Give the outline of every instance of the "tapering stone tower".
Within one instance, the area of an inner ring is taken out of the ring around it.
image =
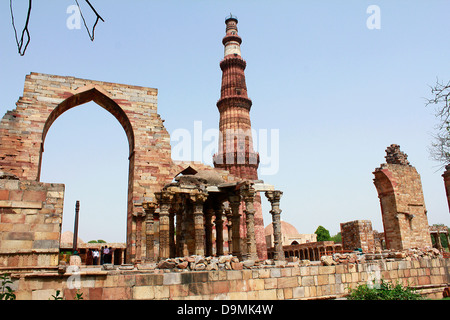
[[[259,153],[254,152],[250,116],[250,109],[253,103],[248,97],[244,71],[246,67],[246,62],[241,56],[240,46],[242,40],[238,33],[237,25],[238,21],[236,17],[230,14],[225,20],[226,28],[226,34],[222,41],[224,48],[224,59],[219,63],[222,73],[221,96],[217,103],[217,107],[220,113],[219,130],[220,131],[218,151],[213,158],[215,168],[225,169],[236,176],[246,180],[258,180]],[[255,214],[255,232],[257,252],[259,259],[267,259],[267,253],[260,197],[257,193],[254,204]],[[241,234],[246,234],[245,221],[245,212],[241,211]],[[246,248],[242,248],[242,252],[246,252]]]
[[[236,17],[231,15],[225,19],[226,27],[226,34],[222,41],[224,45],[224,58],[220,63],[220,67],[222,71],[222,75],[221,96],[217,104],[220,115],[219,129],[220,133],[218,153],[213,157],[215,167],[227,170],[232,174],[244,179],[257,180],[258,176],[257,172],[259,161],[259,155],[253,149],[250,115],[249,113],[253,102],[248,97],[244,71],[246,67],[246,61],[241,57],[240,46],[242,39],[238,34],[237,25],[238,21]]]

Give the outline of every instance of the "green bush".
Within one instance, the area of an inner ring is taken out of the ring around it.
[[[398,283],[394,286],[394,285],[381,279],[381,283],[379,285],[371,287],[366,284],[360,285],[355,289],[350,289],[350,293],[347,298],[350,300],[422,300],[423,298],[420,294],[415,292],[415,289],[408,287],[404,287]]]
[[[13,289],[9,285],[13,283],[10,279],[10,275],[5,273],[6,274],[1,275],[0,278],[1,283],[0,292],[0,300],[15,300],[16,296]]]

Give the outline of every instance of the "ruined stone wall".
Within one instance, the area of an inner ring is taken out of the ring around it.
[[[391,145],[387,150],[386,163],[383,164],[372,173],[375,175],[374,183],[376,187],[380,201],[385,234],[386,246],[389,249],[403,250],[409,248],[431,246],[431,241],[423,193],[420,176],[414,167],[412,167],[406,159],[406,154],[401,152],[398,145]]]
[[[444,180],[444,184],[447,198],[449,209],[450,211],[450,165],[447,165],[445,168],[446,170],[442,176]]]
[[[64,185],[58,184],[41,183],[34,181],[23,181],[8,179],[0,179],[0,268],[13,269],[40,268],[57,267],[58,263],[60,234],[64,199]]]
[[[367,220],[357,220],[340,224],[342,240],[342,245],[344,250],[353,250],[357,248],[361,248],[363,252],[374,252],[375,250],[374,234],[373,233],[371,221]]]
[[[317,299],[341,297],[348,293],[349,288],[354,288],[359,285],[381,279],[421,289],[422,293],[428,293],[435,298],[442,298],[442,290],[450,281],[449,274],[450,260],[441,258],[416,261],[376,261],[372,263],[329,266],[308,266],[290,265],[279,267],[248,269],[239,270],[195,271],[164,272],[164,270],[156,270],[152,272],[119,270],[111,271],[80,271],[78,280],[79,290],[85,300],[98,300],[187,299],[275,300],[292,299]],[[68,283],[74,284],[71,280],[76,279],[77,274],[69,273],[51,276],[37,273],[13,275],[14,287],[18,300],[47,300],[59,289],[65,299],[74,299],[78,288],[68,288]]]
[[[129,143],[129,173],[128,206],[127,221],[127,259],[130,263],[136,259],[136,216],[143,211],[141,202],[154,200],[154,192],[159,191],[165,183],[170,182],[176,173],[171,158],[170,138],[157,111],[157,89],[113,83],[37,73],[32,73],[26,76],[23,95],[16,104],[16,108],[6,113],[0,123],[0,170],[17,176],[20,180],[39,181],[42,157],[46,135],[53,122],[63,113],[73,107],[93,101],[111,113],[123,127]]]

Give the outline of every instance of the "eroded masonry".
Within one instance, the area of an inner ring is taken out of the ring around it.
[[[342,244],[329,241],[317,242],[315,235],[300,235],[294,228],[293,234],[282,234],[290,229],[281,220],[280,204],[283,192],[258,178],[259,154],[253,150],[250,115],[252,102],[248,97],[244,71],[247,63],[242,59],[236,17],[230,16],[225,19],[224,56],[220,64],[222,79],[220,98],[216,105],[220,114],[219,129],[220,135],[218,152],[213,157],[214,167],[195,162],[175,161],[171,158],[170,137],[157,110],[157,89],[130,85],[38,73],[26,75],[23,93],[13,110],[7,112],[0,121],[0,272],[10,272],[17,294],[20,299],[47,299],[58,290],[69,300],[81,289],[86,299],[300,299],[330,298],[345,296],[350,288],[372,279],[393,279],[435,293],[448,285],[450,264],[438,239],[445,230],[429,229],[420,177],[397,144],[387,147],[386,162],[374,171],[374,182],[380,201],[384,232],[375,232],[367,219],[341,223]],[[62,248],[67,249],[61,238],[65,185],[40,182],[42,155],[47,132],[56,119],[66,111],[92,100],[111,113],[122,126],[128,139],[129,151],[128,199],[126,244],[117,251],[112,262],[101,266],[89,265],[86,255],[73,255],[67,264],[60,255]],[[261,204],[262,199],[270,203],[271,227],[265,235]],[[443,175],[446,188],[450,189],[450,172],[449,168]],[[437,241],[436,249],[431,248],[430,231]]]

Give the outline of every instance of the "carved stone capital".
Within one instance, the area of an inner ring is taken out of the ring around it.
[[[199,191],[197,191],[189,194],[189,196],[190,200],[197,204],[203,204],[206,200],[208,196],[207,194]]]
[[[155,197],[160,204],[170,204],[173,199],[174,195],[172,192],[168,191],[160,191],[162,192],[157,192],[155,193]]]
[[[283,193],[284,192],[277,190],[273,190],[275,191],[267,191],[266,190],[265,195],[270,202],[279,202]]]

